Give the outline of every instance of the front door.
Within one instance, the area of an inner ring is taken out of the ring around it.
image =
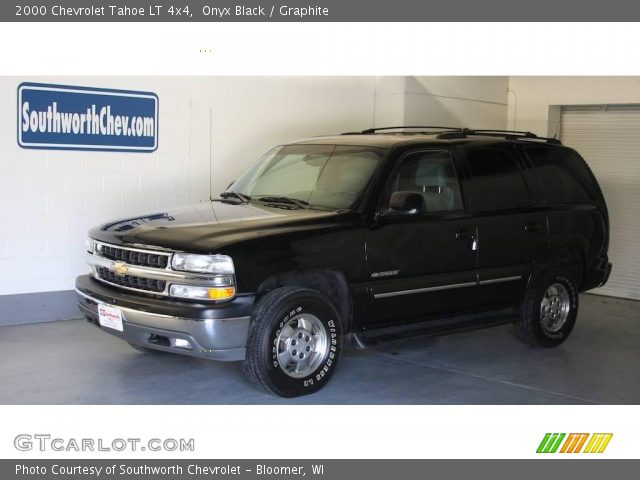
[[[463,204],[456,167],[451,152],[446,149],[424,149],[409,152],[400,159],[383,194],[377,223],[366,232],[366,248],[371,306],[366,322],[367,328],[398,325],[467,309],[472,305],[473,290],[476,286],[476,266],[477,256],[475,224]],[[424,198],[424,209],[416,212],[399,212],[388,208],[392,192],[415,192]]]

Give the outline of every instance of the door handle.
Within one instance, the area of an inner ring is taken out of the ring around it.
[[[461,229],[456,232],[456,239],[459,240],[469,240],[473,238],[473,236],[470,230],[466,229]]]
[[[459,240],[470,241],[470,247],[472,251],[478,250],[478,240],[476,236],[475,231],[467,229],[461,229],[456,232],[456,239]]]
[[[525,224],[524,228],[525,232],[530,233],[534,233],[539,231],[540,229],[540,225],[537,223],[527,223],[529,224]]]

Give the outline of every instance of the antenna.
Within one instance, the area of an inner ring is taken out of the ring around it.
[[[557,139],[561,125],[561,116],[562,118],[561,112],[558,118],[557,123],[557,124],[553,137],[553,139]]]
[[[557,113],[557,118],[556,127],[554,131],[553,138],[553,139],[557,139],[558,138],[561,126],[562,114],[562,107],[560,106],[552,106],[549,110],[549,115],[552,116],[552,115]]]

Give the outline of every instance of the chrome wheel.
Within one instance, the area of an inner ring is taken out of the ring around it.
[[[288,375],[294,378],[302,378],[311,374],[322,362],[328,350],[328,338],[326,329],[320,320],[312,314],[300,314],[293,317],[286,322],[277,338],[277,357],[280,368]]]
[[[571,308],[571,302],[568,290],[565,286],[559,283],[555,283],[548,287],[544,295],[540,306],[541,324],[544,330],[550,333],[555,333],[562,329],[566,322]]]

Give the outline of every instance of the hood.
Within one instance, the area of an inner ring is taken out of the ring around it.
[[[214,201],[179,207],[168,210],[110,222],[90,230],[90,236],[96,240],[119,245],[123,244],[156,247],[203,253],[211,253],[228,245],[251,239],[278,234],[309,229],[325,228],[338,224],[339,212],[304,209],[289,210],[252,203],[246,204],[233,204],[225,202]]]

